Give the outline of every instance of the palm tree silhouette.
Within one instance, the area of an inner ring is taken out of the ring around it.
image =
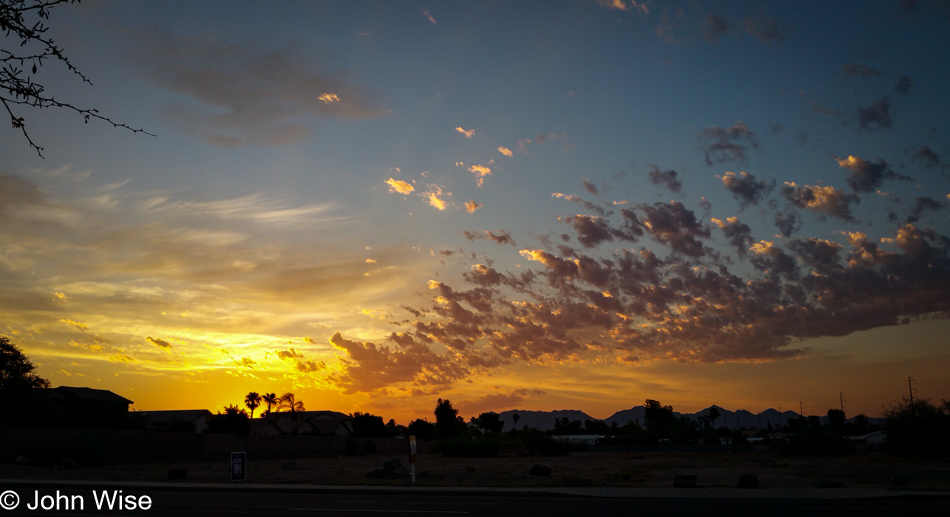
[[[245,399],[245,404],[251,411],[250,419],[253,419],[254,411],[260,406],[261,402],[261,396],[256,392],[249,392]]]
[[[267,408],[266,413],[267,414],[271,413],[273,407],[279,405],[280,398],[274,393],[267,393],[262,397],[262,401],[267,404]]]
[[[297,435],[297,431],[299,424],[299,415],[296,413],[304,411],[304,402],[296,400],[295,395],[288,392],[281,396],[279,399],[278,411],[290,411],[293,427],[293,433]]]

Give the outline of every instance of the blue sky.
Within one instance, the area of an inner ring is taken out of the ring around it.
[[[403,419],[428,414],[436,397],[451,397],[463,411],[575,408],[603,417],[653,397],[687,411],[718,405],[753,410],[805,401],[822,415],[846,391],[856,410],[875,415],[914,375],[935,399],[947,393],[948,203],[950,166],[947,9],[938,2],[576,2],[420,3],[416,2],[256,3],[93,2],[55,7],[49,23],[54,38],[93,85],[85,85],[54,62],[45,62],[35,78],[59,99],[156,135],[135,133],[62,110],[23,111],[30,137],[45,149],[41,159],[17,130],[7,128],[0,142],[7,207],[0,220],[0,310],[10,335],[55,383],[125,390],[141,409],[224,406],[251,391],[297,392],[305,402],[343,411],[369,410]]]

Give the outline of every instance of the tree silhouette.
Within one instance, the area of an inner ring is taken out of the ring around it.
[[[514,413],[512,416],[515,431],[517,428],[517,424],[520,419],[520,415],[518,413]]]
[[[447,399],[444,400],[439,398],[434,412],[436,419],[436,432],[440,438],[446,438],[456,436],[460,431],[460,427],[458,419],[458,410],[453,408],[450,401]]]
[[[279,405],[280,398],[274,393],[267,393],[262,396],[262,401],[267,404],[266,414],[271,414],[272,408]]]
[[[253,420],[254,411],[259,407],[261,403],[261,399],[260,395],[256,392],[249,392],[245,399],[245,405],[251,410],[250,417]]]
[[[503,428],[504,422],[500,418],[499,414],[491,411],[482,413],[477,417],[472,417],[470,421],[480,428],[490,433],[500,434]]]
[[[10,342],[8,338],[0,336],[0,391],[5,392],[9,391],[36,388],[49,388],[50,384],[48,380],[38,376],[35,372],[35,367],[16,345]]]
[[[35,374],[35,367],[16,345],[10,342],[8,338],[0,336],[0,423],[21,419],[25,421],[35,421],[49,415],[43,415],[38,388],[50,388],[49,381]]]
[[[6,48],[0,49],[0,101],[8,114],[13,128],[20,130],[30,146],[42,157],[43,148],[34,142],[27,131],[26,119],[14,112],[18,106],[40,109],[51,108],[62,108],[79,114],[87,124],[92,117],[108,123],[113,126],[127,129],[133,132],[151,134],[141,129],[135,129],[125,124],[115,122],[109,118],[99,114],[98,109],[82,108],[58,100],[52,95],[47,94],[44,86],[33,80],[46,59],[57,60],[84,83],[91,85],[91,81],[76,68],[65,55],[63,51],[47,33],[49,28],[43,22],[49,19],[50,10],[57,5],[76,3],[80,0],[0,0],[0,32],[4,33]]]
[[[293,428],[293,434],[297,435],[299,424],[299,417],[298,413],[304,411],[304,403],[296,399],[293,393],[288,392],[281,396],[279,399],[278,411],[286,411],[291,413],[291,417]]]

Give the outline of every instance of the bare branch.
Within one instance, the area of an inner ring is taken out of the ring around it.
[[[123,123],[116,122],[102,115],[94,108],[80,108],[69,103],[58,101],[53,97],[43,95],[44,87],[34,82],[31,76],[22,77],[23,69],[15,67],[17,63],[22,67],[32,64],[32,75],[36,75],[44,60],[53,57],[80,78],[82,82],[92,85],[91,81],[74,66],[52,39],[45,36],[48,29],[40,20],[49,19],[49,12],[51,8],[61,4],[77,3],[81,0],[0,0],[0,30],[8,40],[18,41],[20,48],[29,46],[34,49],[25,54],[18,54],[8,49],[0,49],[0,63],[5,64],[0,70],[0,92],[7,92],[0,99],[9,115],[13,128],[20,129],[31,148],[35,149],[41,158],[43,149],[32,140],[26,128],[25,118],[14,113],[12,106],[27,106],[38,109],[51,108],[61,108],[74,111],[83,117],[85,124],[91,119],[96,119],[109,123],[114,127],[155,136],[143,129],[135,129]],[[31,14],[40,19],[30,26],[25,19],[25,14]]]

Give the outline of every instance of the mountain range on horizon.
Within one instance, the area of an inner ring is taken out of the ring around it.
[[[780,412],[776,409],[770,408],[756,414],[743,409],[732,411],[714,405],[694,413],[681,413],[674,411],[673,415],[677,417],[685,417],[695,421],[709,414],[712,407],[719,409],[719,415],[714,423],[714,427],[722,427],[730,429],[767,429],[770,423],[776,430],[789,421],[800,417],[799,413],[789,410]],[[555,420],[566,417],[569,421],[580,420],[583,424],[585,420],[597,421],[602,419],[597,419],[579,410],[564,410],[542,411],[516,409],[499,412],[505,430],[515,429],[513,414],[519,414],[517,428],[532,427],[541,430],[550,430],[555,428]],[[634,421],[642,426],[645,422],[645,408],[641,405],[617,412],[602,421],[611,426],[615,421],[619,427]],[[871,423],[882,423],[884,418],[867,417]],[[818,415],[822,424],[827,423],[828,417],[824,415]],[[846,420],[850,422],[856,417],[851,417]]]

